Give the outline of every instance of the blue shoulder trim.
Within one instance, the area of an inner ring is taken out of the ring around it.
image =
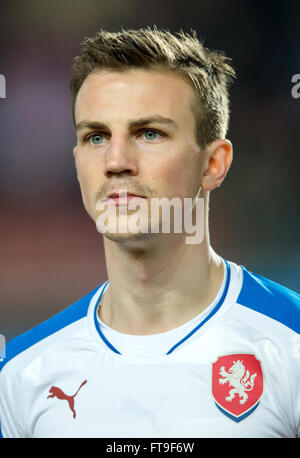
[[[101,285],[100,285],[77,301],[56,314],[52,317],[36,326],[28,331],[14,338],[6,345],[5,352],[5,356],[0,363],[0,372],[7,362],[33,345],[70,324],[86,316],[89,305],[92,297]]]
[[[253,310],[263,314],[281,323],[298,333],[300,332],[300,295],[293,291],[279,284],[261,276],[247,271],[243,266],[243,283],[241,291],[237,300],[238,303]]]

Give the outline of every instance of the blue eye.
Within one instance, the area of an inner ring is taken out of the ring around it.
[[[144,132],[145,138],[148,140],[153,140],[157,139],[157,136],[161,136],[162,135],[157,132],[152,130],[148,130]]]
[[[101,144],[102,142],[103,144],[103,136],[100,134],[94,134],[90,136],[89,135],[88,141],[89,141],[94,144],[97,145]]]

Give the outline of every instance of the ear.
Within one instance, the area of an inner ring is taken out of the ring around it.
[[[208,165],[206,170],[203,176],[202,183],[202,189],[205,191],[211,191],[216,188],[219,187],[225,178],[228,171],[231,165],[233,158],[233,150],[232,145],[230,141],[226,139],[222,139],[211,143],[207,148],[208,161]]]
[[[76,160],[76,158],[78,149],[76,145],[73,149],[73,155]]]

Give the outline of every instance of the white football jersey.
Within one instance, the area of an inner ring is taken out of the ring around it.
[[[300,296],[292,291],[231,262],[224,261],[224,279],[222,287],[212,304],[190,322],[170,331],[154,335],[138,336],[123,334],[111,329],[99,320],[98,313],[102,295],[109,286],[108,281],[53,317],[14,339],[6,346],[5,357],[0,364],[0,417],[2,436],[13,438],[101,437],[106,438],[139,438],[264,437],[300,437],[300,347],[299,342],[300,318]]]

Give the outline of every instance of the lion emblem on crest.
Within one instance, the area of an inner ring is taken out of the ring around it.
[[[246,370],[242,360],[233,361],[233,364],[227,372],[224,366],[220,367],[219,375],[221,375],[221,378],[219,378],[219,384],[225,385],[223,384],[229,383],[229,386],[233,387],[229,392],[229,396],[225,397],[226,401],[230,402],[234,399],[235,395],[239,395],[239,400],[240,404],[245,404],[248,398],[247,391],[251,391],[253,389],[257,373],[255,373],[250,376],[250,371]]]

